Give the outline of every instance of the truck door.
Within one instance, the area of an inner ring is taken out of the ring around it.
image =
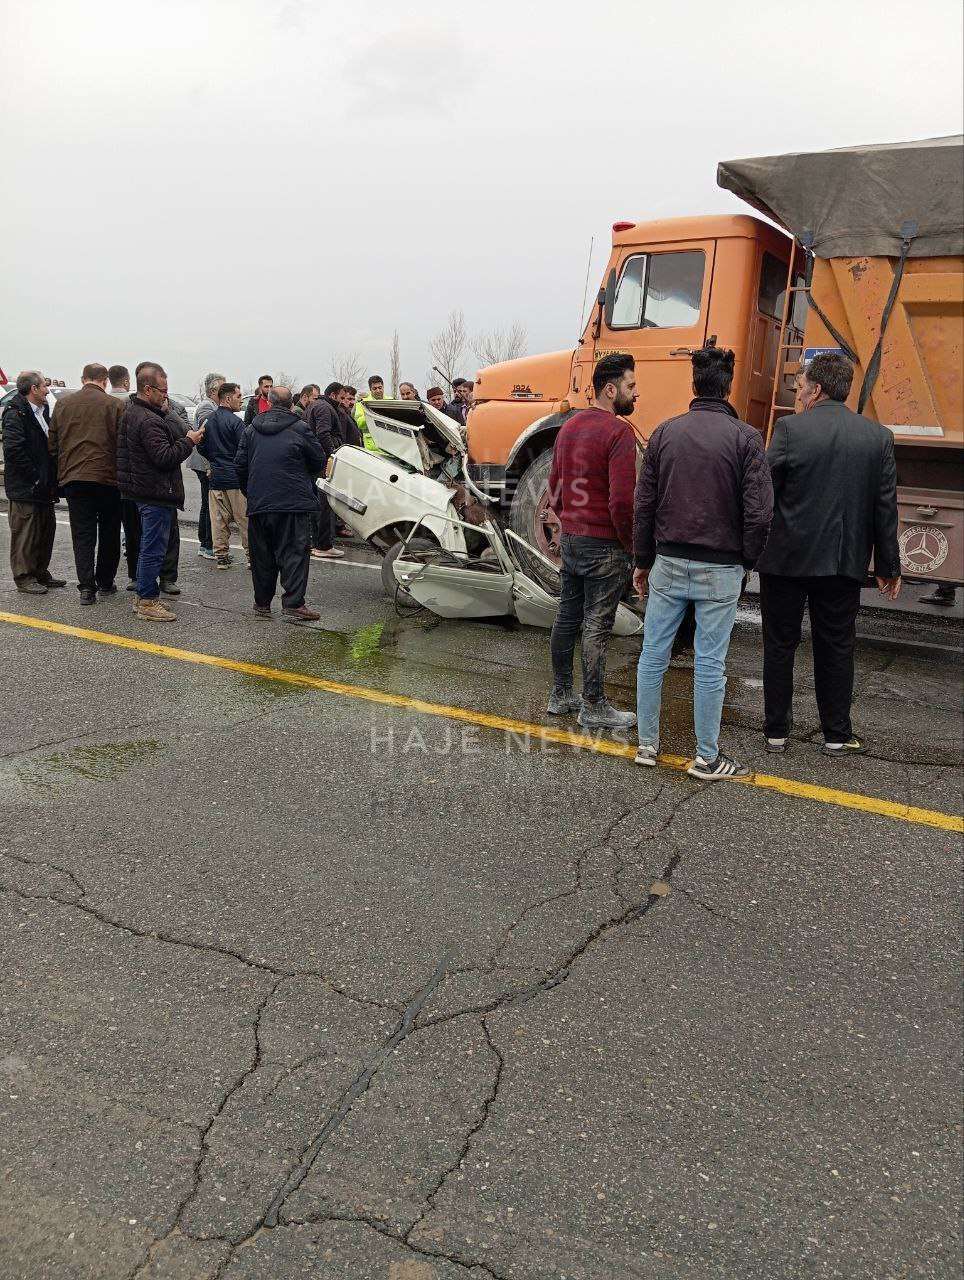
[[[703,345],[707,336],[710,292],[715,256],[715,240],[647,246],[644,251],[628,247],[621,261],[612,270],[607,282],[603,324],[593,362],[611,351],[627,351],[635,358],[639,398],[631,422],[640,438],[646,439],[661,421],[684,411],[692,397],[690,351]]]

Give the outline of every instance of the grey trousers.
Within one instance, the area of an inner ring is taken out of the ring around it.
[[[16,582],[34,579],[43,583],[49,579],[49,565],[53,549],[56,526],[54,504],[49,502],[41,503],[10,501],[8,515],[10,530],[10,556],[12,573]]]

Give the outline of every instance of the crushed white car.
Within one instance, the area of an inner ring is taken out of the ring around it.
[[[497,524],[490,499],[472,484],[466,469],[466,448],[461,428],[453,420],[422,401],[382,401],[365,403],[369,430],[381,453],[346,445],[338,449],[329,461],[325,477],[317,480],[336,516],[383,556],[382,578],[387,592],[397,602],[413,602],[445,618],[515,617],[524,624],[551,628],[558,608],[558,597],[548,592],[525,572],[525,563],[535,557],[556,574],[555,566],[514,532]],[[621,604],[615,621],[614,634],[625,636],[639,633],[643,623],[633,612]]]

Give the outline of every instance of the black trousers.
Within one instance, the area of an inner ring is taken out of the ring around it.
[[[853,735],[851,713],[854,679],[854,654],[857,613],[859,609],[861,582],[840,576],[822,577],[793,577],[759,574],[764,647],[764,670],[765,732],[768,737],[787,737],[792,719],[793,674],[795,653],[800,641],[804,606],[809,605],[813,654],[815,694],[823,733],[826,742],[847,742]]]
[[[63,486],[67,499],[73,549],[79,587],[82,591],[113,586],[120,557],[121,503],[120,493],[116,486],[92,482],[72,481]]]
[[[319,490],[315,491],[319,502],[317,510],[311,513],[311,544],[314,549],[321,550],[330,550],[334,545],[335,519],[329,505],[327,496]]]
[[[248,516],[248,537],[255,605],[269,608],[275,594],[279,575],[283,591],[282,604],[283,609],[294,609],[304,605],[309,572],[311,512],[270,512]]]
[[[213,550],[212,530],[209,503],[209,474],[205,472],[195,471],[201,490],[201,505],[198,518],[198,540],[201,548],[208,550]]]
[[[129,578],[134,581],[137,576],[137,568],[141,539],[141,529],[140,518],[136,502],[129,499],[122,499],[121,516],[124,535],[124,548]],[[178,519],[175,511],[167,547],[160,574],[160,583],[171,585],[176,583],[178,575],[179,553],[180,540]]]

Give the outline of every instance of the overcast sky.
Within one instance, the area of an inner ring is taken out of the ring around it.
[[[0,363],[9,376],[31,366],[76,385],[83,362],[161,361],[175,390],[192,390],[209,367],[248,382],[264,370],[326,383],[334,353],[359,350],[369,371],[386,372],[392,330],[400,331],[403,373],[424,390],[429,338],[456,305],[472,332],[520,320],[528,330],[530,352],[571,347],[577,335],[590,239],[595,236],[592,289],[608,254],[612,221],[741,209],[737,199],[714,186],[718,159],[948,134],[961,131],[961,0],[811,0],[807,3],[584,0],[353,0],[1,0],[0,153],[2,160]]]

